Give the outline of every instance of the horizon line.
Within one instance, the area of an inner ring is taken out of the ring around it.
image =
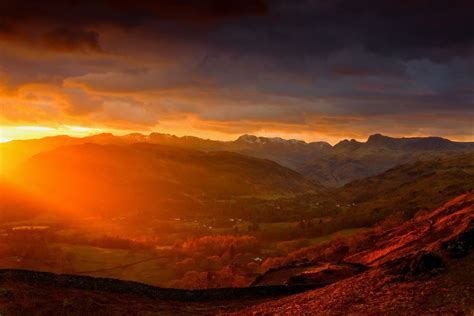
[[[286,141],[298,141],[306,144],[317,143],[326,143],[333,146],[344,141],[356,141],[360,143],[366,143],[370,137],[378,135],[389,138],[396,139],[430,138],[439,138],[458,143],[469,143],[474,142],[474,139],[470,140],[458,140],[436,135],[422,136],[411,135],[401,136],[392,136],[381,133],[376,133],[370,134],[363,139],[361,138],[342,138],[332,144],[328,141],[324,140],[319,140],[307,141],[302,139],[292,138],[286,138],[279,136],[264,136],[257,134],[250,134],[246,133],[242,134],[235,139],[227,140],[201,137],[190,134],[188,135],[180,135],[153,131],[149,133],[139,132],[132,132],[120,134],[104,131],[86,135],[69,135],[65,133],[60,133],[53,135],[46,135],[41,137],[23,138],[8,138],[0,137],[0,144],[10,143],[16,141],[43,140],[44,139],[58,137],[67,137],[81,139],[103,135],[108,135],[119,138],[133,135],[148,136],[148,137],[154,134],[169,136],[179,138],[193,137],[202,140],[226,143],[227,142],[234,142],[245,136],[251,136],[259,138],[274,139],[280,139]]]

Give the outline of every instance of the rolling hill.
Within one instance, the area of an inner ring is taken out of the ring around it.
[[[274,162],[229,152],[204,152],[168,146],[143,143],[128,145],[101,145],[88,143],[86,144],[60,147],[34,156],[22,165],[16,172],[14,178],[37,192],[53,192],[52,196],[55,202],[64,205],[69,205],[100,213],[106,212],[154,212],[163,213],[188,212],[192,213],[203,207],[203,201],[211,199],[227,199],[240,196],[290,196],[303,193],[325,191],[320,185],[309,181],[296,172],[281,166]]]
[[[340,199],[351,205],[350,214],[362,218],[366,217],[376,221],[398,212],[405,219],[411,218],[416,212],[423,210],[431,210],[438,205],[474,187],[474,153],[448,155],[438,158],[410,163],[395,167],[379,175],[351,182],[340,189],[339,193]]]
[[[345,229],[369,227],[384,220],[395,220],[399,222],[410,219],[419,212],[429,211],[470,189],[474,189],[474,153],[455,153],[442,155],[438,158],[408,163],[395,167],[375,176],[353,181],[340,188],[331,189],[324,195],[310,194],[277,200],[278,209],[279,213],[300,214],[299,220],[304,219],[314,219],[310,224],[310,228],[306,228],[305,233],[312,236],[331,233]],[[274,204],[273,209],[267,214],[267,218],[276,213]],[[314,224],[325,218],[324,225]],[[258,208],[263,209],[265,205],[260,204]]]

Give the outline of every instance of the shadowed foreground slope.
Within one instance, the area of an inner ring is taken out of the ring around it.
[[[122,315],[155,313],[172,315],[179,314],[212,314],[239,309],[243,306],[248,306],[279,297],[314,289],[313,285],[298,285],[290,286],[282,285],[262,287],[238,288],[228,288],[197,290],[187,290],[156,287],[140,283],[106,278],[99,278],[23,270],[7,269],[0,271],[0,313],[8,315],[26,314],[55,315],[87,315],[91,314],[98,315]]]

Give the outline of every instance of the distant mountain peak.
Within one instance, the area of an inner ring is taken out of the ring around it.
[[[362,143],[354,139],[348,140],[349,139],[345,139],[341,141],[334,146],[335,149],[355,149],[359,147]]]
[[[423,150],[445,150],[454,149],[458,147],[469,146],[468,144],[458,144],[447,139],[440,137],[430,136],[432,137],[411,137],[395,138],[378,134],[374,134],[369,137],[366,143],[367,145],[388,147],[396,149]]]
[[[386,136],[379,133],[375,133],[377,134],[370,135],[367,140],[367,143],[377,141],[393,139],[392,137]]]
[[[235,141],[238,142],[255,143],[259,141],[259,137],[258,137],[254,135],[245,134],[243,135],[242,135]]]
[[[378,133],[369,136],[366,143],[367,145],[384,146],[390,146],[395,145],[395,144],[400,142],[401,139],[398,139],[387,136]]]
[[[115,136],[111,133],[107,133],[103,132],[105,133],[101,133],[89,136],[84,137],[83,139],[88,141],[95,142],[97,141],[100,142],[113,140],[120,139],[120,137],[119,136]]]
[[[90,136],[91,137],[115,137],[112,133],[108,132],[102,132],[104,133],[100,133]]]
[[[245,134],[241,136],[234,142],[236,142],[254,144],[306,144],[306,142],[302,140],[292,139],[285,139],[278,137],[261,137],[253,135]]]

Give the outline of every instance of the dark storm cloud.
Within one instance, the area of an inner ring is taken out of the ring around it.
[[[0,16],[4,19],[12,20],[21,19],[28,21],[40,21],[53,24],[64,24],[78,26],[88,26],[100,24],[118,25],[126,27],[138,25],[149,19],[165,19],[186,22],[194,21],[203,22],[217,21],[247,15],[261,15],[266,13],[267,8],[265,2],[258,0],[229,0],[225,1],[215,0],[136,0],[132,1],[118,0],[87,0],[83,1],[69,0],[47,0],[41,1],[19,0],[5,0],[0,3]]]
[[[43,40],[45,44],[57,50],[71,51],[78,50],[91,50],[100,52],[102,50],[99,44],[99,33],[92,31],[87,31],[63,28],[57,28],[44,34]]]
[[[293,58],[318,55],[324,56],[348,47],[359,46],[373,53],[405,59],[429,58],[437,62],[445,61],[457,56],[467,56],[472,53],[474,31],[471,25],[471,13],[474,9],[474,1],[425,1],[421,0],[407,1],[363,1],[337,0],[335,1],[269,1],[269,12],[266,16],[258,18],[246,18],[245,22],[233,21],[215,30],[211,42],[219,48],[226,48],[231,51],[255,53],[267,55]]]
[[[261,15],[266,13],[266,6],[263,1],[253,0],[238,0],[224,1],[212,0],[190,1],[186,0],[168,1],[137,0],[133,1],[113,0],[82,1],[66,0],[27,1],[23,0],[14,1],[6,0],[0,2],[0,35],[5,39],[15,39],[27,42],[45,44],[54,50],[91,50],[100,51],[99,34],[95,29],[106,26],[114,26],[126,29],[140,26],[149,21],[170,21],[178,23],[173,27],[177,33],[183,23],[189,31],[189,25],[207,25],[246,15]],[[174,38],[173,31],[167,37]]]
[[[296,1],[230,0],[226,1],[210,0],[193,1],[189,0],[165,1],[138,0],[134,1],[115,0],[79,1],[72,0],[18,1],[7,0],[0,3],[0,32],[6,29],[10,34],[17,24],[29,26],[41,25],[67,31],[74,36],[80,33],[87,33],[89,43],[93,40],[91,30],[101,25],[113,25],[127,28],[140,26],[152,22],[156,23],[150,32],[170,40],[201,43],[205,42],[213,49],[226,52],[255,54],[290,58],[329,54],[353,46],[359,46],[371,52],[403,59],[427,58],[439,62],[449,60],[457,56],[468,56],[472,54],[474,33],[471,16],[474,9],[474,2],[466,0],[443,1],[439,0],[388,1],[316,0]],[[193,24],[204,25],[208,27],[205,31],[193,29]],[[58,41],[65,41],[62,35]],[[348,70],[343,70],[339,73],[345,74]]]

